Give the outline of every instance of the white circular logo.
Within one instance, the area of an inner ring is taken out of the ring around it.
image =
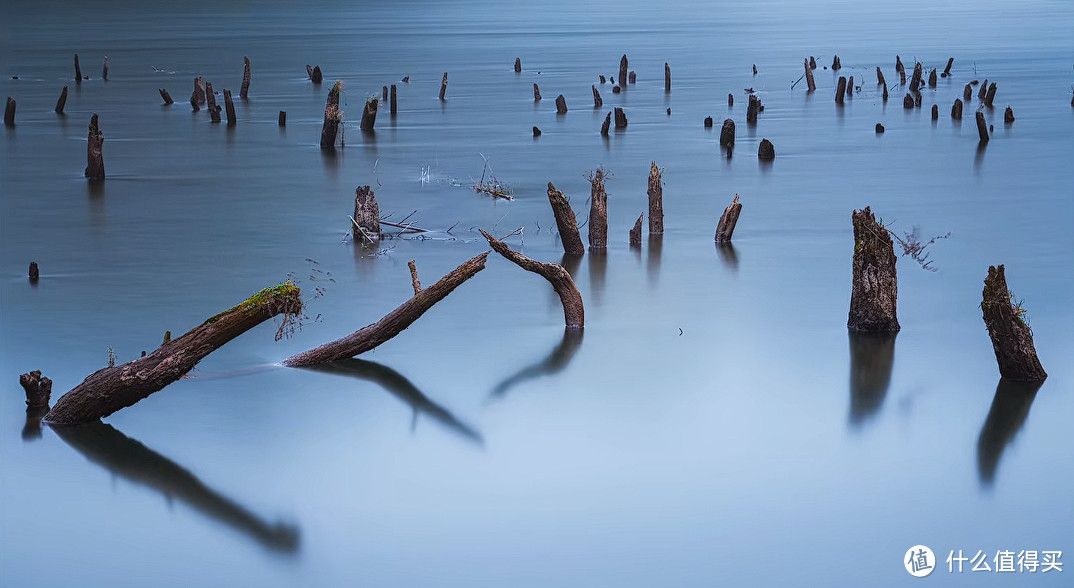
[[[935,569],[936,563],[936,559],[934,553],[929,547],[922,545],[915,545],[908,550],[903,558],[904,566],[908,573],[916,577],[924,577],[929,575]]]

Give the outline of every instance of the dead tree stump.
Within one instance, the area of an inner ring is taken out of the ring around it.
[[[278,126],[282,126],[280,127],[286,126],[286,111],[279,111],[278,118]]]
[[[77,53],[75,53],[74,58],[75,76],[76,84],[80,84],[83,78],[79,63],[79,58]]]
[[[962,99],[956,98],[953,104],[951,113],[951,117],[954,119],[961,120],[963,112],[963,104]]]
[[[491,247],[498,253],[523,269],[540,275],[549,281],[561,300],[566,328],[579,329],[584,328],[584,307],[582,298],[569,272],[560,265],[556,264],[539,262],[512,250],[503,242],[494,238],[484,230],[480,230],[481,234],[487,239]]]
[[[365,104],[360,124],[360,129],[363,131],[373,131],[375,123],[378,107],[378,101],[375,97],[366,101]]]
[[[879,85],[886,86],[886,82],[880,66],[877,66],[876,69],[877,80]]]
[[[665,62],[664,67],[664,80],[665,92],[671,92],[671,71],[668,62]]]
[[[1008,124],[1015,122],[1015,118],[1013,110],[1010,106],[1007,106],[1004,113],[1004,122]]]
[[[720,145],[729,148],[733,147],[735,140],[735,123],[731,118],[727,118],[723,123],[720,136]]]
[[[979,141],[983,143],[989,141],[990,138],[986,121],[982,111],[978,110],[975,114],[977,128],[979,135]]]
[[[807,88],[810,93],[816,91],[816,85],[813,73],[808,60],[804,60],[804,65],[805,75],[807,83]]]
[[[372,244],[380,241],[381,235],[379,206],[376,200],[374,192],[369,185],[356,188],[353,220],[352,227],[352,236],[355,242],[363,244]]]
[[[953,64],[954,59],[952,56],[948,61],[945,68],[940,76],[945,78],[949,76],[951,68]]]
[[[534,102],[539,101],[541,100],[541,96],[537,82],[533,84],[533,88]]]
[[[642,224],[644,218],[644,214],[640,214],[633,227],[629,232],[629,243],[631,247],[641,247]]]
[[[570,207],[569,201],[562,192],[556,189],[550,181],[547,187],[548,197],[557,225],[564,251],[567,255],[584,255],[584,246],[581,239],[574,211]]]
[[[923,76],[923,66],[919,61],[915,65],[909,87],[911,93],[916,93],[924,83]]]
[[[12,97],[8,96],[6,102],[4,116],[4,122],[5,126],[14,126],[15,122],[16,102]]]
[[[624,54],[621,58],[619,66],[619,84],[625,88],[628,72],[628,60],[626,55]]]
[[[841,75],[838,80],[836,92],[835,97],[835,102],[839,104],[844,104],[844,96],[846,95],[847,85],[847,78]]]
[[[192,96],[192,100],[196,101],[198,107],[206,104],[206,86],[202,78],[200,76],[194,78],[194,87]]]
[[[935,88],[937,85],[937,71],[934,67],[930,73],[928,79],[928,86],[931,88]]]
[[[28,277],[31,282],[37,282],[39,279],[39,267],[36,261],[31,261],[29,265],[28,272]]]
[[[704,119],[703,124],[704,128],[711,128],[713,125],[713,119],[710,115]]]
[[[609,129],[611,124],[612,118],[612,112],[608,112],[601,126],[600,134],[603,136],[609,136]]]
[[[211,121],[213,123],[217,123],[221,122],[220,112],[222,108],[217,105],[214,92],[210,83],[206,83],[205,95],[206,95],[207,108],[209,112]]]
[[[814,56],[810,56],[809,61],[809,66],[811,70],[816,70],[817,66]]]
[[[557,113],[561,115],[567,113],[568,109],[566,104],[565,97],[561,94],[557,96],[555,101]]]
[[[624,108],[616,107],[614,110],[614,125],[617,130],[626,128],[628,124],[627,118],[623,109]]]
[[[520,58],[516,57],[514,64],[514,69],[515,73],[519,73],[523,70],[522,69]]]
[[[746,119],[748,124],[756,124],[758,115],[761,109],[761,104],[759,99],[755,96],[751,94],[749,97],[749,101],[747,107]]]
[[[739,217],[742,207],[739,201],[739,195],[735,194],[733,201],[725,210],[719,220],[714,240],[718,243],[727,243],[731,242],[733,233]]]
[[[654,160],[651,165],[647,188],[649,220],[649,235],[660,235],[664,233],[662,196],[662,170],[656,166]]]
[[[631,70],[628,75],[628,80],[630,84],[635,84],[636,82],[636,72],[632,70]]]
[[[612,92],[613,94],[617,94],[621,93],[621,87],[618,85],[614,85],[612,88]]]
[[[41,370],[35,370],[28,373],[21,374],[19,378],[20,384],[24,389],[25,392],[27,409],[35,409],[42,408],[49,409],[52,381],[48,378],[41,375]]]
[[[105,56],[103,65],[102,74],[102,80],[107,81],[108,77],[109,69],[109,65],[108,58],[109,57]]]
[[[446,92],[448,81],[448,72],[444,72],[442,79],[442,82],[439,93],[439,100],[444,101],[445,99]]]
[[[319,65],[314,67],[310,73],[310,78],[313,84],[318,85],[322,83],[323,77],[322,72]]]
[[[163,100],[165,105],[170,105],[174,103],[172,98],[165,88],[161,88],[158,90]]]
[[[242,82],[240,89],[240,98],[244,100],[248,99],[248,92],[251,79],[251,70],[249,57],[245,56],[243,57],[244,63],[244,70]]]
[[[91,121],[89,125],[87,151],[87,166],[84,173],[85,177],[91,180],[105,180],[105,171],[102,151],[104,138],[103,133],[100,132],[98,124],[98,116],[96,113],[91,116]]]
[[[62,90],[55,107],[55,112],[58,114],[63,114],[67,98],[68,92],[68,86],[65,85]]]
[[[1008,288],[1004,272],[1004,265],[990,266],[984,283],[983,296],[981,307],[985,324],[991,340],[1002,377],[1017,381],[1043,381],[1048,377],[1038,358],[1033,342],[1032,331],[1025,321],[1024,310],[1020,305],[1013,302],[1013,294]]]
[[[988,87],[988,81],[989,80],[985,79],[983,84],[981,84],[978,93],[978,99],[983,102],[987,93]]]
[[[605,84],[606,82],[606,78],[604,75],[600,74],[599,76],[599,80],[600,84]]]
[[[236,111],[233,103],[232,94],[230,90],[224,88],[223,92],[227,122],[228,126],[234,126],[237,122]]]
[[[593,173],[591,180],[591,205],[589,217],[588,241],[590,249],[607,249],[607,195],[605,190],[603,169],[598,167]]]
[[[342,82],[337,80],[328,94],[325,110],[320,142],[321,149],[334,149],[339,125],[343,118],[343,113],[339,108],[340,94],[342,87]]]
[[[832,69],[833,71],[837,71],[842,68],[841,67],[841,63],[840,59],[836,54],[833,59]]]
[[[395,83],[390,86],[390,113],[393,117],[397,112],[397,88]]]
[[[532,129],[532,133],[534,137],[538,137],[541,136],[542,132],[541,131],[537,126],[533,126]]]
[[[903,105],[904,109],[913,109],[915,104],[914,98],[911,94],[907,93],[903,101]]]
[[[602,107],[603,102],[599,92],[596,85],[592,85],[592,90],[594,102],[594,107],[598,108]]]
[[[847,83],[846,92],[846,98],[853,98],[854,84],[854,77],[850,76]]]
[[[939,112],[938,105],[934,104],[932,106],[931,112],[931,116],[932,120],[938,120],[939,114]]]
[[[897,288],[896,259],[893,248],[893,242],[885,227],[877,222],[870,208],[859,211],[854,209],[852,215],[854,242],[852,295],[847,327],[857,331],[898,331],[900,327],[897,318]]]
[[[759,159],[764,160],[773,160],[775,157],[774,145],[767,139],[763,138],[759,145],[758,154]]]
[[[876,134],[881,134],[885,132],[885,127],[881,124],[883,123],[877,122],[874,128]]]
[[[987,107],[992,108],[994,99],[997,89],[997,85],[994,81],[989,87],[985,95],[984,102]]]
[[[728,96],[728,108],[733,107],[734,101],[733,93],[729,93]]]
[[[963,96],[963,100],[967,103],[971,101],[972,97],[972,89],[971,84],[967,83],[964,88]]]
[[[382,96],[380,102],[384,103],[388,102],[389,96],[389,92],[388,87],[389,86],[386,85],[382,86]]]

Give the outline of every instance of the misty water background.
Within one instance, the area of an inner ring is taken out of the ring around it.
[[[900,560],[908,547],[925,543],[941,557],[940,583],[1062,585],[1065,574],[947,574],[948,551],[1069,550],[1074,526],[1074,395],[1074,175],[1073,6],[1068,0],[1005,3],[743,1],[684,3],[582,2],[4,2],[0,8],[0,94],[18,100],[16,123],[0,140],[0,577],[4,586],[330,586],[530,586],[895,585],[911,580]],[[109,347],[123,363],[289,275],[303,288],[309,318],[293,338],[273,341],[274,325],[264,324],[213,353],[187,378],[88,429],[27,431],[18,374],[38,368],[54,381],[53,401],[107,361]],[[570,266],[587,305],[584,334],[564,334],[559,301],[545,282],[498,257],[396,339],[356,359],[313,371],[275,367],[276,361],[374,322],[412,294],[406,262],[413,258],[426,286],[487,247],[477,228],[502,236],[525,226],[509,243],[529,256]],[[893,340],[848,337],[853,209],[868,205],[894,230],[952,235],[931,247],[936,273],[899,261],[899,333]],[[1035,392],[1001,382],[978,306],[987,267],[1000,262],[1027,311],[1048,380]],[[549,180],[570,196],[581,223],[588,217],[589,170],[609,171],[609,251],[564,261],[545,193]],[[382,212],[433,230],[424,237],[388,240],[376,251],[345,242],[356,185],[373,185]],[[895,86],[894,57],[932,69],[955,57],[952,76],[923,91],[923,107],[904,111],[900,87],[882,102],[875,67]],[[663,168],[666,235],[631,251],[626,232],[644,209],[650,161]],[[977,87],[960,123],[948,115],[967,81],[998,83],[991,141],[980,149],[973,117]],[[187,103],[196,75],[235,94],[238,125],[215,124]],[[326,93],[336,79],[345,80],[343,146],[326,155],[318,144]],[[84,179],[87,123],[98,112],[108,180],[95,186]],[[399,89],[399,115],[382,106],[372,136],[357,129],[364,100],[392,83]],[[737,192],[744,206],[731,250],[714,247],[715,222]],[[516,200],[491,200],[468,187],[482,172],[484,154]],[[617,95],[597,75],[615,76],[624,52],[638,81]],[[612,106],[624,107],[630,126],[603,139],[598,126]],[[738,127],[732,158],[718,148],[720,123],[730,116]],[[817,92],[793,84],[810,54],[817,57]],[[746,87],[766,105],[755,127],[745,124]],[[839,108],[833,99],[838,74],[862,87]],[[238,99],[244,54],[253,62],[249,101]],[[775,143],[776,160],[762,165],[755,156],[762,137]],[[52,112],[62,85],[70,86],[65,116]],[[311,85],[304,65],[321,65],[326,82]],[[25,278],[31,259],[42,267],[36,287]],[[663,92],[663,62],[672,66],[673,91]],[[73,83],[73,53],[90,79]],[[447,100],[436,99],[444,71],[450,72]],[[605,108],[593,109],[591,84],[598,84]],[[157,88],[167,88],[177,103],[162,107]],[[558,93],[570,112],[555,115]],[[1003,124],[1007,104],[1018,120]]]

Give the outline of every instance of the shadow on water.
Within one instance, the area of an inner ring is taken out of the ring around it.
[[[850,402],[849,421],[852,426],[860,426],[866,421],[877,414],[885,399],[890,383],[894,360],[895,342],[898,332],[883,332],[879,333],[848,331],[850,354]]]
[[[974,165],[974,169],[975,173],[978,173],[983,162],[986,151],[987,150],[988,142],[979,142],[975,152]]]
[[[662,235],[649,234],[648,239],[648,249],[646,259],[646,266],[647,276],[650,286],[655,287],[659,281],[662,247]]]
[[[1001,378],[999,382],[988,414],[979,436],[977,447],[978,472],[980,485],[984,488],[990,488],[994,482],[999,461],[1004,450],[1013,440],[1025,422],[1036,393],[1044,382],[1019,382]]]
[[[338,151],[343,148],[334,148],[321,149],[321,157],[325,170],[332,173],[334,176],[338,174],[342,158],[342,154]]]
[[[298,527],[278,522],[270,524],[240,505],[209,487],[186,469],[118,431],[108,424],[99,421],[72,427],[56,427],[52,429],[60,438],[88,460],[133,483],[142,485],[158,491],[169,501],[177,499],[208,518],[233,528],[267,548],[289,554],[298,553],[300,540]]]
[[[603,294],[605,290],[606,275],[608,255],[606,249],[590,249],[588,256],[588,267],[590,286],[594,304],[599,305],[602,301]]]
[[[715,244],[717,255],[726,267],[734,273],[737,273],[739,262],[738,256],[732,243],[730,242],[716,242]]]
[[[582,259],[585,255],[575,255],[564,253],[561,259],[560,264],[570,275],[572,279],[577,279]],[[558,300],[558,295],[556,299]]]
[[[462,422],[448,410],[431,400],[408,379],[393,369],[378,363],[356,358],[351,358],[303,368],[327,373],[351,377],[377,384],[410,406],[413,411],[412,428],[416,426],[419,414],[425,414],[448,430],[473,443],[483,446],[484,442],[482,435],[471,427]]]
[[[581,345],[584,334],[584,329],[565,328],[563,336],[561,340],[546,358],[524,368],[497,384],[490,393],[490,399],[500,399],[511,389],[524,382],[535,379],[556,374],[564,370],[572,360]]]
[[[26,410],[26,421],[21,436],[24,442],[36,440],[42,437],[42,432],[41,421],[50,409],[47,407],[28,407]]]

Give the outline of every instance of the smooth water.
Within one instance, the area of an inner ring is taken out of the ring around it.
[[[0,94],[17,99],[16,127],[3,129],[0,151],[0,583],[6,586],[676,586],[893,585],[911,580],[902,556],[914,544],[928,544],[942,560],[931,581],[954,585],[1065,585],[1070,573],[947,573],[947,553],[1012,550],[1071,550],[1074,418],[1074,210],[1073,5],[1067,0],[1009,3],[739,1],[684,3],[604,2],[278,2],[4,2],[0,11]],[[187,378],[94,426],[66,429],[27,426],[18,374],[37,368],[54,380],[53,400],[107,362],[109,347],[122,363],[289,275],[304,289],[309,318],[293,337],[275,343],[273,324],[262,325],[212,354]],[[545,282],[498,257],[396,339],[357,359],[309,370],[275,367],[279,360],[372,323],[412,294],[406,262],[414,258],[425,285],[487,248],[477,228],[502,236],[522,227],[508,242],[532,257],[569,266],[587,303],[585,333],[564,333],[559,302]],[[899,259],[899,335],[894,338],[848,337],[853,209],[868,205],[895,230],[952,235],[930,247],[936,273]],[[1001,381],[978,306],[987,266],[1000,263],[1027,310],[1048,380],[1036,391]],[[549,180],[571,197],[581,223],[588,217],[589,170],[609,171],[610,250],[564,260],[544,190]],[[345,239],[356,185],[374,187],[382,212],[433,231],[364,250]],[[895,86],[894,55],[940,69],[954,56],[953,76],[924,91],[923,108],[904,111],[900,87],[882,102],[874,67]],[[652,160],[663,168],[666,235],[632,251],[626,233],[646,205],[646,180]],[[948,115],[965,82],[986,78],[998,84],[992,141],[979,148],[971,100],[960,123]],[[235,93],[238,125],[214,125],[187,104],[194,75]],[[326,93],[335,79],[346,81],[344,146],[326,154],[317,146]],[[831,69],[816,69],[817,93],[806,94],[801,63],[809,54],[828,67],[835,53],[861,90],[837,108]],[[108,179],[94,186],[84,179],[86,124],[99,113]],[[397,117],[382,106],[373,136],[357,129],[364,99],[394,82],[400,91]],[[737,192],[744,206],[731,249],[714,247],[715,221]],[[473,193],[484,157],[514,192],[511,203]],[[638,80],[619,95],[596,77],[614,75],[625,52]],[[629,128],[602,139],[599,124],[614,105],[626,109]],[[738,124],[733,157],[718,148],[720,123],[729,116]],[[746,87],[766,105],[756,126],[745,124]],[[253,62],[250,99],[238,99],[244,54]],[[762,165],[754,155],[762,137],[774,142],[777,158]],[[327,81],[314,87],[305,64],[320,64]],[[64,117],[52,111],[64,84],[70,92]],[[91,79],[74,85],[72,53]],[[25,278],[31,259],[42,267],[36,287]],[[663,90],[663,62],[672,66],[673,91]],[[590,85],[598,84],[605,108],[593,109]],[[450,72],[446,102],[436,98],[444,71]],[[177,103],[162,107],[157,88],[167,88]],[[564,94],[570,112],[556,116],[556,95]],[[108,82],[99,80],[104,55],[111,62]],[[1018,120],[1002,123],[1008,103]]]

